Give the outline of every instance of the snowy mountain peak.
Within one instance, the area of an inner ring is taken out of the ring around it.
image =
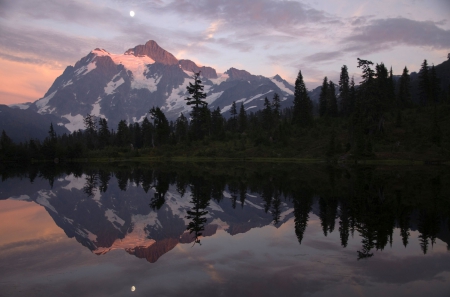
[[[178,65],[178,61],[173,55],[162,48],[154,41],[150,40],[144,45],[139,45],[133,48],[126,51],[124,55],[133,55],[137,57],[143,56],[147,56],[154,60],[155,62],[167,65]]]
[[[283,82],[283,78],[279,75],[277,74],[272,78],[275,80],[279,82]]]

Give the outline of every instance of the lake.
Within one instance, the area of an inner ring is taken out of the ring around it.
[[[94,163],[25,165],[12,167],[0,164],[0,296],[450,296],[450,169],[444,166],[366,166],[350,167],[285,163],[252,163],[248,162],[194,163],[145,163]]]

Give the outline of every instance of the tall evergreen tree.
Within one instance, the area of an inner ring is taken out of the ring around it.
[[[221,113],[220,107],[218,107],[212,112],[211,117],[211,133],[212,137],[218,140],[222,140],[224,138],[225,130],[225,121]]]
[[[238,112],[237,110],[236,103],[237,102],[233,101],[230,109],[230,113],[231,117],[229,120],[230,125],[230,129],[232,132],[236,132],[237,130],[237,116]]]
[[[152,139],[152,125],[146,116],[143,121],[142,124],[142,134],[143,146],[146,147],[151,147],[153,146]]]
[[[347,65],[343,65],[341,69],[340,77],[339,82],[339,95],[340,109],[340,113],[344,116],[349,116],[351,112],[350,101],[350,82]]]
[[[154,145],[159,146],[168,142],[170,133],[169,124],[169,123],[166,117],[159,107],[152,107],[149,112],[151,117],[154,121],[153,124],[155,131],[154,135],[153,140]]]
[[[263,114],[263,128],[266,130],[268,130],[272,128],[273,123],[273,117],[272,106],[269,101],[267,97],[265,97],[264,102],[264,108],[262,112]]]
[[[399,81],[398,93],[397,106],[399,109],[403,109],[407,107],[411,106],[412,102],[411,100],[410,83],[410,78],[409,71],[406,66],[405,67]]]
[[[278,123],[279,119],[280,121],[281,114],[280,110],[281,106],[281,101],[279,95],[275,92],[273,96],[272,103],[272,108],[274,117],[273,117],[275,122]]]
[[[329,91],[328,89],[329,87],[328,81],[326,75],[323,80],[323,85],[322,83],[321,91],[319,97],[319,115],[322,117],[328,114],[327,111],[328,104],[327,103],[327,99]]]
[[[327,97],[327,114],[332,117],[336,117],[338,114],[338,107],[334,83],[330,80],[328,88]]]
[[[421,64],[421,68],[419,72],[419,97],[420,103],[421,105],[425,105],[429,104],[431,100],[430,95],[430,78],[427,60],[425,59],[423,63]]]
[[[202,108],[207,108],[208,103],[202,99],[206,99],[206,93],[203,92],[204,87],[201,80],[200,76],[200,72],[196,72],[198,73],[194,73],[193,79],[195,80],[193,85],[190,81],[188,87],[187,85],[187,90],[191,97],[188,97],[184,100],[187,100],[187,105],[192,105],[191,118],[192,119],[191,123],[193,135],[195,139],[202,139],[204,135],[202,132],[202,124],[206,124],[203,122],[205,119],[205,112]]]
[[[110,132],[108,127],[107,120],[104,118],[100,118],[99,123],[99,141],[99,147],[102,148],[109,145],[110,143]]]
[[[129,129],[127,124],[125,120],[121,120],[118,125],[118,127],[116,137],[117,145],[121,147],[129,146],[131,143],[131,137]]]
[[[297,78],[295,82],[294,102],[293,111],[293,122],[302,127],[306,127],[311,125],[313,121],[312,108],[312,103],[307,92],[307,89],[304,83],[303,78],[301,71],[299,71]]]
[[[242,102],[241,103],[238,119],[238,123],[239,131],[240,133],[244,132],[247,128],[247,114],[244,108],[244,106]]]
[[[437,75],[434,64],[432,66],[430,72],[430,98],[431,96],[430,100],[435,104],[439,102],[440,88],[440,81]]]
[[[188,134],[188,130],[189,124],[187,119],[182,112],[179,117],[177,119],[175,123],[175,137],[177,142],[183,142],[187,140]]]

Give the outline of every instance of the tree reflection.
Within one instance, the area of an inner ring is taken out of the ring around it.
[[[191,209],[187,211],[187,219],[191,220],[188,224],[187,228],[190,234],[194,233],[194,244],[196,243],[200,244],[200,237],[205,229],[205,224],[207,221],[206,216],[209,212],[205,210],[209,205],[210,196],[204,181],[202,177],[195,177],[190,185],[191,191],[191,200],[190,202],[192,205]]]
[[[164,205],[165,201],[165,195],[169,188],[169,175],[166,173],[159,173],[161,174],[157,174],[155,180],[155,184],[151,187],[155,189],[154,197],[151,199],[150,206],[153,210],[158,210]]]

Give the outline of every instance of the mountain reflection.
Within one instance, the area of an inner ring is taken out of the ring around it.
[[[308,222],[312,214],[318,216],[324,237],[338,231],[341,247],[347,248],[350,238],[356,234],[361,238],[360,247],[355,252],[356,260],[374,257],[374,251],[382,251],[396,240],[400,240],[404,246],[408,246],[411,231],[418,231],[420,247],[425,255],[438,239],[450,244],[450,223],[448,219],[450,212],[450,174],[447,168],[380,168],[365,167],[347,168],[326,167],[322,168],[285,164],[187,164],[168,163],[147,165],[141,164],[110,164],[106,165],[78,164],[57,165],[53,164],[33,165],[22,167],[0,167],[0,173],[2,178],[0,199],[26,196],[31,200],[44,206],[58,226],[62,228],[69,237],[73,237],[96,254],[103,254],[113,249],[123,249],[136,256],[153,262],[179,244],[187,243],[200,244],[202,238],[214,235],[220,229],[233,235],[269,225],[278,228],[292,219],[294,223],[295,234],[300,245],[307,234]],[[394,238],[395,228],[399,229],[399,239]]]

